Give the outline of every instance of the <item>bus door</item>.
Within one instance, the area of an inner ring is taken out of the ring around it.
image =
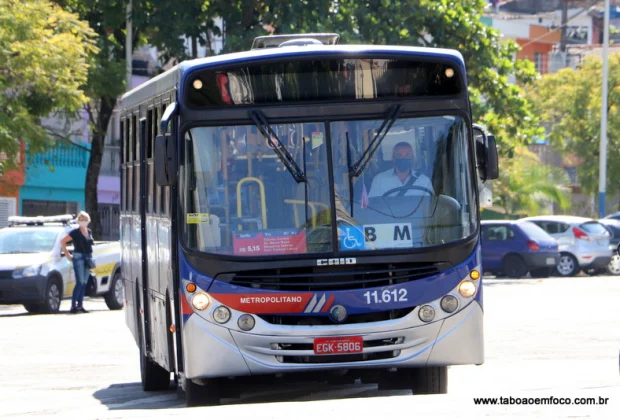
[[[169,187],[159,187],[155,182],[153,157],[154,153],[154,140],[158,132],[159,118],[164,111],[154,107],[147,111],[147,118],[142,120],[140,125],[141,155],[141,168],[140,172],[141,186],[141,194],[140,215],[142,235],[141,252],[141,269],[143,285],[144,319],[146,320],[145,329],[147,349],[153,359],[160,365],[170,371],[174,371],[174,367],[170,361],[169,342],[166,294],[167,288],[171,281],[170,264],[170,249],[171,245],[170,228],[170,195]]]

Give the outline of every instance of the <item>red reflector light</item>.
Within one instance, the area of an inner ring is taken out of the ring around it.
[[[588,236],[588,234],[579,228],[573,227],[572,230],[574,234],[577,239],[586,239]]]
[[[539,245],[535,242],[530,240],[527,241],[527,246],[533,251],[539,251],[540,249]]]

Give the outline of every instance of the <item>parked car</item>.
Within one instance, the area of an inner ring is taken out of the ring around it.
[[[595,220],[582,217],[549,215],[551,216],[538,216],[525,218],[519,220],[531,221],[540,227],[557,240],[561,256],[560,261],[556,268],[556,272],[562,277],[574,276],[582,270],[590,275],[600,274],[606,270],[612,256],[612,252],[609,247],[611,235],[603,225]]]
[[[605,218],[598,221],[605,226],[611,235],[610,242],[610,248],[612,251],[612,257],[607,269],[608,273],[614,275],[620,275],[620,256],[616,251],[620,243],[620,220],[612,218]]]
[[[559,262],[560,256],[557,241],[533,223],[523,221],[482,221],[482,265],[485,272],[516,278],[524,277],[528,272],[534,277],[548,277]]]
[[[620,212],[614,212],[604,217],[604,219],[609,219],[620,220]]]
[[[71,298],[75,283],[75,277],[72,265],[63,254],[61,250],[60,241],[69,231],[77,227],[71,215],[48,217],[9,217],[9,226],[0,230],[0,304],[22,304],[29,312],[40,313],[53,313],[59,311],[61,300],[65,298]],[[120,272],[120,242],[94,242],[93,255],[97,267],[91,271],[95,281],[88,296],[103,296],[109,309],[121,309],[124,305],[124,287]]]

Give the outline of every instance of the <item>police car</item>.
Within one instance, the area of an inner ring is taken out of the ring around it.
[[[0,304],[23,304],[27,311],[35,313],[54,313],[59,311],[61,299],[71,298],[75,285],[75,276],[72,264],[62,253],[60,241],[70,231],[78,227],[72,214],[48,217],[9,217],[9,226],[0,230]],[[103,296],[108,307],[114,310],[121,309],[124,304],[124,287],[120,271],[120,242],[95,242],[92,253],[96,263],[96,268],[92,270],[87,295],[91,297]]]

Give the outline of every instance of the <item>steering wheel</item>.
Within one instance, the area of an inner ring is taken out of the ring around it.
[[[419,186],[412,185],[410,186],[405,186],[394,188],[390,190],[389,190],[382,195],[382,197],[387,197],[392,194],[397,192],[411,190],[418,190],[426,192],[430,195],[434,195],[434,192],[429,189],[428,188]]]

